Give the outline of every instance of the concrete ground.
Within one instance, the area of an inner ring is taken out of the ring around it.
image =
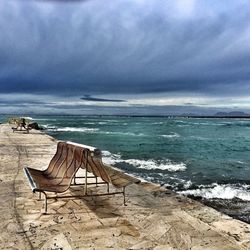
[[[250,249],[250,225],[233,219],[199,203],[149,183],[133,184],[127,188],[127,206],[123,206],[123,200],[122,195],[98,197],[91,197],[68,199],[49,199],[48,215],[43,215],[43,201],[38,199],[38,195],[32,193],[22,169],[26,166],[42,169],[46,168],[56,149],[56,140],[46,134],[32,130],[27,134],[23,132],[12,132],[9,125],[1,124],[0,131],[0,249],[49,249],[54,250],[65,249],[153,249],[157,250],[164,249],[178,249],[182,250],[189,249],[195,250],[202,249],[218,249],[223,250]],[[83,192],[82,186],[69,189],[68,193],[74,194]],[[99,192],[106,190],[106,186],[92,187],[92,192]]]

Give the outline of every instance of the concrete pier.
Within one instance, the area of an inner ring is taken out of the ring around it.
[[[56,149],[56,140],[46,134],[33,130],[28,134],[24,132],[17,132],[13,133],[10,126],[6,124],[0,124],[0,131],[0,249],[49,249],[53,250],[66,249],[152,249],[159,250],[178,249],[182,250],[189,249],[196,250],[200,249],[227,250],[250,249],[250,225],[233,219],[197,202],[169,191],[151,183],[133,184],[127,188],[127,206],[123,206],[123,199],[121,195],[100,197],[91,197],[64,199],[50,199],[48,205],[48,215],[43,215],[43,200],[39,200],[38,194],[33,194],[23,173],[23,167],[28,166],[39,169],[46,168]],[[70,189],[67,193],[72,194],[83,192],[83,188],[78,186]],[[106,190],[106,186],[93,187],[95,192]]]

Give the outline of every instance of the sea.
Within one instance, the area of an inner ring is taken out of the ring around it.
[[[147,181],[157,183],[169,189],[197,200],[235,218],[250,223],[250,119],[208,118],[149,117],[111,116],[34,116],[25,118],[32,122],[36,122],[45,129],[45,132],[59,140],[67,140],[93,146],[102,149],[103,161]],[[8,116],[1,116],[0,120],[5,123]]]

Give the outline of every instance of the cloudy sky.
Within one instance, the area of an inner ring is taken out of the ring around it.
[[[94,0],[0,0],[0,113],[72,113],[77,114],[133,112],[170,113],[204,113],[222,110],[242,110],[250,113],[250,3],[246,0],[229,0],[225,1],[211,0]]]

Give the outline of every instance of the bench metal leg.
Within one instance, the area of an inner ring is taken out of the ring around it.
[[[107,183],[107,191],[109,194],[109,183]]]
[[[87,186],[88,182],[87,184],[88,173],[86,169],[85,171],[85,182],[84,191],[84,195],[87,195]]]
[[[39,192],[42,193],[43,193],[45,197],[44,204],[45,207],[44,214],[47,214],[47,194],[43,191]]]
[[[123,187],[123,196],[124,200],[123,198],[124,206],[127,206],[125,196],[125,187]]]

